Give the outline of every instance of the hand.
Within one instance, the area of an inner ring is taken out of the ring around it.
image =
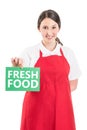
[[[23,60],[20,58],[14,57],[16,58],[12,58],[11,61],[13,66],[16,67],[21,67],[22,69],[23,65]]]

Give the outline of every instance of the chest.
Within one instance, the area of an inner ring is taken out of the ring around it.
[[[60,56],[54,55],[54,56],[40,57],[37,62],[36,61],[35,67],[39,67],[42,74],[43,73],[45,75],[49,74],[50,75],[55,75],[53,76],[57,75],[58,76],[59,75],[64,76],[62,75],[67,75],[68,76],[70,68],[70,67],[67,61],[64,57],[65,56]]]

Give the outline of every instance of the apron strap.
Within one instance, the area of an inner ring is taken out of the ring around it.
[[[42,57],[42,53],[40,49],[40,59]]]
[[[64,55],[62,49],[63,48],[60,48],[60,52],[63,57]],[[42,55],[42,51],[40,49],[40,57],[44,57]]]
[[[64,55],[62,49],[63,48],[60,48],[60,52],[63,57]]]

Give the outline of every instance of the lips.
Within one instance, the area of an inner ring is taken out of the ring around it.
[[[47,39],[51,40],[53,37],[54,36],[48,37],[50,36],[46,36]]]

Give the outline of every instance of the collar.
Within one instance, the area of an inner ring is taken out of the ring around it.
[[[56,48],[52,51],[48,50],[41,42],[40,47],[41,52],[42,51],[43,56],[58,55],[60,56],[61,55],[60,50],[61,45],[59,44],[57,44]]]

